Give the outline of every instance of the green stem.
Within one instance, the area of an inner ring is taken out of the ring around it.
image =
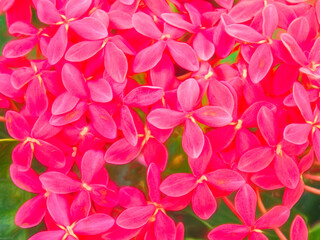
[[[18,140],[11,138],[2,138],[4,139],[0,139],[0,142],[14,142],[18,141]]]

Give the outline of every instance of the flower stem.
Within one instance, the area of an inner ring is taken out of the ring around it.
[[[225,203],[229,208],[238,218],[241,222],[245,224],[245,223],[241,216],[240,216],[232,202],[226,197],[222,197],[222,198]]]
[[[315,188],[307,185],[304,186],[304,187],[306,191],[313,193],[317,195],[320,195],[320,189]]]
[[[18,140],[11,138],[2,138],[4,139],[0,139],[0,142],[13,142],[18,141]]]
[[[303,177],[308,179],[316,181],[320,181],[320,176],[316,175],[308,174],[303,174]]]

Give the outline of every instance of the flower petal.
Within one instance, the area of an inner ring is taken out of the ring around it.
[[[195,177],[190,174],[184,173],[178,173],[170,175],[165,179],[163,180],[160,186],[160,191],[169,196],[174,197],[178,197],[183,196],[187,194],[193,190],[197,185],[196,181],[198,180]]]
[[[134,207],[127,209],[120,214],[116,220],[117,225],[123,228],[128,229],[136,229],[141,227],[145,225],[153,214],[155,210],[155,206],[153,205],[149,205],[145,206]]]
[[[133,70],[135,73],[139,73],[147,71],[151,69],[156,66],[161,59],[163,53],[166,47],[166,43],[163,41],[159,41],[154,44],[150,46],[145,48],[137,54],[134,60],[133,65]]]
[[[119,49],[114,43],[110,42],[108,42],[105,48],[105,53],[104,64],[107,71],[113,80],[119,83],[123,83],[125,81],[127,72],[128,70],[128,64],[127,59],[125,55],[122,50]]]
[[[108,215],[101,213],[97,213],[82,219],[76,223],[73,229],[74,233],[76,234],[89,235],[96,235],[101,234],[107,231],[114,225],[115,221],[113,218]]]
[[[257,172],[267,167],[273,160],[275,156],[275,152],[273,148],[269,147],[257,147],[259,148],[254,148],[249,150],[242,155],[240,159],[238,164],[238,168],[240,171],[249,172]]]
[[[204,135],[202,130],[197,123],[194,122],[190,119],[186,119],[185,123],[185,127],[182,138],[182,146],[184,150],[189,157],[196,158],[200,155],[203,149],[204,145]]]
[[[210,218],[214,212],[215,212],[217,207],[217,203],[210,189],[206,183],[200,183],[196,188],[193,193],[192,200],[192,208],[195,214],[200,218],[205,220]]]
[[[213,127],[220,127],[225,126],[231,122],[232,118],[229,112],[222,108],[217,106],[205,106],[195,111],[193,115],[196,120],[206,125]]]
[[[186,43],[172,40],[168,40],[167,43],[169,51],[172,57],[179,66],[187,70],[192,71],[197,71],[199,68],[199,62],[195,53],[191,46]]]

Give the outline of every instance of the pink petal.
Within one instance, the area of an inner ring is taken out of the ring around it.
[[[52,240],[63,239],[61,238],[65,235],[65,231],[63,230],[57,230],[53,231],[46,231],[40,232],[36,234],[29,238],[29,240]]]
[[[62,150],[61,150],[57,147],[47,142],[40,140],[38,140],[40,144],[39,146],[36,142],[36,144],[34,144],[34,154],[36,159],[45,166],[55,168],[55,169],[64,167],[66,162],[65,156]]]
[[[308,137],[312,128],[312,125],[308,124],[296,123],[298,124],[290,124],[285,127],[283,135],[284,135],[284,139],[289,142],[300,145],[305,143],[308,141]]]
[[[175,174],[170,175],[165,179],[163,180],[160,186],[160,191],[169,196],[174,197],[178,197],[183,196],[187,194],[193,190],[197,185],[197,179],[193,176],[191,174],[183,173],[177,173]]]
[[[120,188],[119,193],[119,205],[125,208],[131,208],[137,206],[141,206],[146,205],[146,202],[144,194],[138,189],[133,187],[125,186],[127,187],[124,187]]]
[[[231,9],[233,5],[234,1],[232,0],[216,0],[216,3],[223,7],[223,8],[227,9]]]
[[[19,170],[24,171],[30,169],[32,160],[33,158],[33,152],[30,143],[25,143],[27,144],[21,143],[20,143],[13,149],[12,154],[12,162],[16,165],[18,166]]]
[[[276,174],[281,183],[285,186],[291,189],[296,188],[300,178],[300,173],[297,165],[293,159],[283,152],[281,155],[281,153],[276,155],[274,162],[274,166]]]
[[[273,57],[270,46],[267,44],[261,44],[256,50],[252,56],[249,65],[249,74],[250,78],[253,83],[257,83],[259,82],[266,76],[270,69],[272,65],[273,61]]]
[[[155,210],[155,206],[153,205],[149,205],[145,206],[133,207],[126,210],[121,213],[116,220],[117,225],[123,228],[128,229],[136,229],[141,227],[145,225],[153,214]]]
[[[102,78],[98,78],[100,79],[88,81],[87,84],[88,89],[90,93],[91,99],[96,102],[103,103],[110,102],[113,98],[113,94],[112,89],[109,83],[106,79]]]
[[[65,196],[60,195],[52,193],[50,193],[47,199],[47,207],[48,211],[55,222],[57,224],[64,226],[68,226],[72,223],[70,223],[69,209],[69,205],[68,201]],[[56,210],[59,209],[59,211]]]
[[[15,224],[22,228],[30,228],[36,226],[41,222],[45,215],[46,211],[46,200],[42,194],[39,195],[29,200],[22,205],[17,212],[15,218]]]
[[[216,80],[211,80],[207,91],[207,94],[210,105],[214,106],[218,106],[221,107],[229,112],[230,114],[231,115],[235,106],[235,100],[231,92],[227,86],[221,82]]]
[[[314,151],[316,156],[319,161],[320,157],[320,133],[319,129],[315,129],[315,131],[312,136],[312,139]]]
[[[290,210],[288,207],[282,206],[275,206],[270,210],[258,219],[255,225],[257,229],[272,229],[277,228],[283,225],[288,219],[290,214]]]
[[[103,41],[83,41],[78,43],[77,43],[70,47],[67,51],[65,55],[65,59],[68,61],[73,62],[80,62],[88,59],[92,57],[96,54],[101,50],[103,45]]]
[[[77,221],[88,216],[90,212],[92,204],[91,203],[90,195],[88,191],[80,191],[76,196],[72,202],[71,206],[70,207],[70,214],[72,219],[76,221]]]
[[[256,173],[252,174],[251,178],[251,181],[259,187],[263,189],[269,190],[273,190],[283,188],[283,184],[279,181],[277,177],[273,166],[271,165],[266,168]]]
[[[127,59],[125,55],[122,50],[119,49],[114,43],[110,42],[108,42],[105,48],[105,55],[104,64],[107,71],[114,81],[119,82],[117,83],[122,83],[125,81],[127,72],[128,70],[128,64]]]
[[[290,231],[290,239],[293,240],[307,240],[308,238],[308,229],[306,224],[303,218],[299,215],[297,215],[294,219],[291,226]]]
[[[4,57],[9,58],[16,58],[25,56],[27,54],[32,51],[32,50],[35,46],[37,42],[37,38],[36,38],[33,36],[30,37],[22,39],[13,40],[9,42],[4,46],[3,51],[2,53]]]
[[[157,102],[164,96],[164,92],[162,88],[158,87],[148,86],[140,86],[135,88],[126,95],[123,100],[125,104],[130,106],[137,107],[144,107],[149,106]]]
[[[214,129],[208,132],[206,135],[210,140],[213,152],[220,152],[231,144],[237,132],[237,131],[235,128],[235,126],[230,125],[228,126],[222,127]]]
[[[171,240],[176,240],[176,234],[175,223],[169,216],[165,214],[161,211],[158,211],[154,225],[154,232],[156,239]]]
[[[320,58],[318,54],[318,53],[320,49],[320,38],[317,38],[312,47],[309,54],[309,60],[317,63],[320,62]]]
[[[19,166],[15,164],[11,164],[10,169],[10,175],[11,179],[15,185],[24,190],[30,192],[35,193],[39,193],[43,191],[43,189],[37,173],[31,168],[25,171],[22,171],[19,167]]]
[[[258,126],[264,138],[269,145],[270,146],[276,145],[278,142],[277,128],[276,123],[276,119],[274,114],[270,109],[266,107],[262,107],[259,111],[258,113],[257,120]]]
[[[104,137],[109,139],[113,139],[116,137],[117,133],[117,127],[113,119],[107,111],[103,108],[99,106],[95,105],[89,105],[90,118],[93,125],[96,131]]]
[[[264,7],[263,12],[262,10],[263,22],[262,27],[263,35],[270,37],[272,37],[274,32],[276,29],[277,28],[279,19],[278,18],[278,13],[276,7],[272,4],[268,4],[268,5]]]
[[[43,185],[45,189],[51,192],[59,194],[66,194],[80,191],[82,187],[81,186],[81,182],[78,181],[73,179],[62,173],[58,172],[46,172],[40,176],[40,180]]]
[[[261,41],[265,40],[265,37],[258,32],[254,29],[246,25],[242,24],[230,24],[225,27],[226,32],[231,36],[245,42],[254,43],[258,43]]]
[[[192,48],[187,43],[174,41],[175,40],[168,40],[167,43],[169,51],[172,57],[178,65],[187,70],[192,71],[197,71],[199,68],[199,63],[196,54]]]
[[[126,12],[118,10],[113,10],[109,12],[108,11],[108,15],[110,20],[110,26],[111,28],[120,29],[129,29],[133,28],[132,19],[132,15]]]
[[[223,224],[225,225],[221,225],[213,229],[208,235],[209,240],[227,240],[225,239],[232,240],[241,240],[248,236],[250,232],[249,228],[247,226],[232,224]]]
[[[115,221],[113,218],[108,215],[101,213],[97,213],[82,219],[76,223],[73,229],[74,233],[76,234],[89,235],[94,235],[101,234],[107,231],[114,225]]]
[[[129,143],[133,146],[136,146],[138,141],[138,135],[134,120],[131,113],[129,108],[125,105],[123,105],[120,110],[121,124],[121,129],[123,134],[128,142]]]
[[[82,16],[89,8],[92,2],[92,0],[72,0],[68,1],[65,8],[66,14],[66,16],[68,19],[73,18],[78,18]]]
[[[157,64],[161,59],[164,49],[165,51],[166,43],[163,41],[159,41],[154,44],[146,48],[145,48],[137,54],[134,60],[133,65],[133,71],[136,73],[144,72],[151,69],[157,65]]]
[[[212,153],[211,145],[208,138],[206,137],[205,136],[204,146],[202,151],[198,158],[193,158],[189,157],[188,160],[189,165],[194,175],[198,177],[202,176],[205,172],[211,159]]]
[[[250,233],[248,240],[268,240],[268,239],[264,234],[259,232],[254,232],[254,231]]]
[[[5,116],[6,120],[6,128],[10,136],[21,141],[25,138],[29,136],[30,136],[30,127],[28,123],[24,117],[19,113],[10,110],[8,111],[7,111]]]
[[[241,155],[247,151],[247,150],[261,146],[260,140],[258,138],[254,133],[250,131],[246,128],[242,128],[237,132],[236,139],[236,149],[239,155]]]
[[[178,88],[177,93],[178,100],[184,112],[189,112],[193,109],[197,102],[199,97],[200,91],[200,90],[199,86],[196,80],[192,78],[190,78],[181,83]]]
[[[119,165],[128,163],[135,159],[139,154],[141,149],[141,147],[138,143],[136,146],[133,146],[129,143],[128,143],[126,139],[120,139],[112,144],[107,150],[105,155],[105,159],[107,163],[115,164]]]
[[[47,48],[47,52],[46,53],[48,60],[48,62],[52,65],[53,65],[60,61],[61,58],[63,57],[66,50],[68,41],[67,30],[65,25],[61,25],[54,36],[51,39]]]
[[[298,18],[297,18],[293,21],[290,24],[287,32],[292,36],[294,37],[298,44],[303,44],[306,39],[307,39],[309,32],[310,29],[308,20],[304,17],[300,17]]]
[[[183,133],[182,140],[182,146],[184,150],[189,157],[195,158],[199,157],[200,153],[201,153],[204,146],[204,135],[202,130],[197,123],[194,122],[190,119],[186,119],[185,124],[185,129]]]
[[[214,212],[215,212],[217,207],[217,203],[211,191],[206,183],[200,183],[196,188],[193,193],[192,200],[192,208],[195,214],[200,218],[205,220],[210,218]]]
[[[49,104],[48,101],[46,89],[44,83],[41,79],[35,78],[37,79],[32,80],[27,89],[25,96],[26,106],[30,113],[31,114],[35,116],[39,116],[47,110]]]
[[[70,93],[66,91],[57,97],[53,102],[51,111],[53,115],[57,115],[64,114],[70,111],[75,108],[80,99],[76,97]]]
[[[102,151],[94,150],[88,150],[83,156],[81,163],[81,171],[82,181],[86,183],[90,183],[94,177],[104,166],[105,161],[104,160],[104,155]]]
[[[160,192],[159,187],[161,180],[161,174],[158,167],[153,163],[151,163],[148,168],[147,173],[147,183],[149,191],[149,197],[152,202],[160,202]]]
[[[86,17],[80,20],[70,22],[70,27],[73,30],[81,37],[88,40],[98,40],[106,38],[108,35],[108,31],[104,24],[102,22],[95,18],[91,17]]]
[[[37,5],[36,7],[37,9],[37,14],[40,21],[47,24],[51,25],[62,21],[62,20],[58,11],[52,2],[48,0],[40,0]]]
[[[201,17],[202,18],[201,14],[197,8],[191,4],[189,3],[185,3],[184,7],[185,7],[189,15],[191,22],[196,26],[200,26],[202,24],[201,19],[202,21]]]
[[[145,36],[155,39],[159,40],[161,38],[162,34],[154,22],[152,18],[148,15],[142,12],[137,12],[139,13],[135,13],[132,17],[132,23],[134,28],[140,33]]]
[[[308,61],[304,53],[296,41],[291,35],[287,33],[283,33],[280,37],[282,42],[288,50],[296,62],[301,65],[304,66],[308,65]]]
[[[205,174],[207,178],[208,183],[212,186],[218,189],[223,191],[232,192],[238,189],[245,184],[245,180],[243,178],[239,173],[232,170],[226,169],[218,169],[218,170]]]
[[[224,58],[228,56],[231,52],[233,48],[235,43],[235,39],[228,34],[227,33],[225,30],[225,27],[221,20],[221,22],[218,25],[215,31],[215,33],[213,38],[213,42],[215,46],[215,51],[218,57],[219,56],[220,58]]]
[[[16,69],[11,75],[10,80],[12,84],[13,87],[17,89],[21,89],[24,85],[31,81],[34,75],[34,71],[32,68],[28,67],[23,67]]]
[[[38,30],[36,28],[29,24],[21,21],[17,21],[13,23],[9,26],[8,32],[13,35],[15,34],[19,34],[28,36],[30,35],[37,34]]]
[[[296,82],[293,86],[293,96],[294,100],[298,107],[301,113],[305,120],[313,122],[314,121],[310,103],[307,91],[305,89],[300,83]]]
[[[85,102],[80,101],[73,110],[65,114],[59,115],[53,115],[50,120],[50,124],[51,124],[54,126],[63,126],[70,123],[74,122],[80,119],[87,110],[87,103]]]
[[[162,89],[167,89],[172,85],[172,81],[174,78],[174,68],[173,63],[170,57],[165,53],[164,53],[160,61],[155,67],[150,70],[150,79],[153,86],[156,86],[164,88]]]
[[[238,168],[240,171],[249,172],[257,172],[265,168],[271,163],[275,156],[275,152],[273,148],[269,147],[259,147],[257,148],[251,149],[244,153],[241,157],[238,164]]]
[[[159,108],[152,111],[150,113],[147,117],[148,122],[156,127],[160,129],[170,129],[181,124],[185,121],[185,113],[172,110],[163,108]]]
[[[151,163],[155,163],[160,170],[160,171],[164,171],[166,167],[168,158],[168,151],[165,145],[160,142],[154,138],[150,138],[146,144],[144,145],[143,152],[144,158],[147,164],[150,165]]]
[[[177,28],[185,30],[191,33],[194,33],[196,30],[196,26],[193,24],[192,24],[185,20],[184,19],[181,14],[177,13],[165,13],[161,15],[161,16],[165,22]]]
[[[282,63],[277,69],[274,76],[273,81],[273,89],[275,94],[277,95],[281,95],[288,92],[291,88],[293,84],[298,78],[299,74],[299,70],[296,65],[289,65],[285,63]]]
[[[220,127],[225,126],[231,122],[232,118],[230,114],[224,109],[220,107],[216,106],[204,106],[194,112],[193,117],[198,121],[208,126],[215,127]]]
[[[304,182],[300,179],[298,184],[296,188],[294,189],[292,189],[286,188],[283,195],[283,205],[288,207],[291,208],[299,201],[301,197],[305,190],[304,187],[305,186]]]
[[[257,202],[257,198],[256,194],[252,188],[247,184],[245,184],[237,193],[235,199],[235,206],[238,212],[243,219],[246,225],[251,226],[253,226],[255,222],[255,217]]]
[[[87,89],[86,87],[85,80],[82,73],[81,74],[80,70],[73,65],[69,63],[65,63],[62,69],[62,81],[65,87],[69,93],[79,98],[86,98],[88,95]]]

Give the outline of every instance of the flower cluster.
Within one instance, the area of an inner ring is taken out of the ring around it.
[[[319,190],[307,184],[309,179],[320,180],[316,173],[320,157],[320,113],[319,109],[320,69],[320,40],[319,35],[320,1],[288,0],[172,0],[0,0],[0,11],[6,14],[8,31],[14,38],[4,46],[0,63],[0,107],[6,111],[0,120],[5,122],[9,135],[19,142],[12,151],[11,179],[18,187],[36,195],[21,206],[16,215],[15,223],[22,228],[34,227],[44,220],[48,230],[34,234],[29,240],[118,240],[133,239],[180,240],[184,238],[184,224],[173,219],[170,212],[180,211],[190,205],[197,218],[207,220],[215,213],[221,201],[225,202],[242,224],[227,222],[208,231],[209,240],[267,239],[266,231],[275,231],[280,239],[287,239],[279,228],[288,221],[291,208],[296,204],[305,190],[319,195]],[[146,168],[147,192],[136,186],[121,186],[108,175],[109,166],[126,164],[135,161]],[[184,150],[180,160],[187,162],[191,171],[167,171],[173,161],[168,152],[168,142],[177,134],[183,135],[178,140]],[[291,225],[290,240],[308,239],[308,229],[302,217],[297,215]],[[265,209],[261,197],[261,192],[284,188],[281,204]],[[39,162],[45,170],[36,167],[35,161]]]

